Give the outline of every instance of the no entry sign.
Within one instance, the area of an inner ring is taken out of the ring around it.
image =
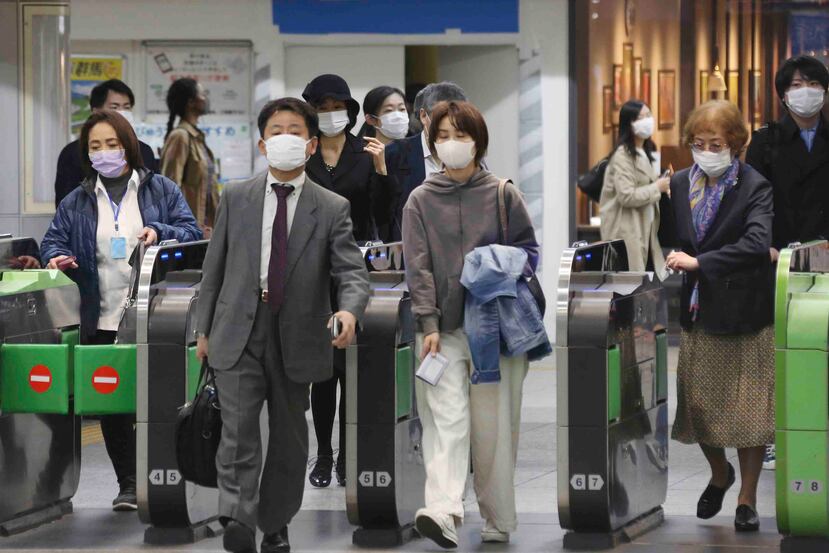
[[[92,376],[92,384],[95,390],[101,394],[109,394],[115,391],[119,385],[120,379],[118,372],[113,367],[107,366],[102,366],[95,370]]]
[[[52,374],[49,368],[44,365],[35,365],[31,370],[29,374],[29,385],[36,393],[41,394],[47,391],[51,387],[52,381]]]

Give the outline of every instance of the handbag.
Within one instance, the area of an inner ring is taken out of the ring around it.
[[[206,358],[202,365],[197,393],[193,399],[180,408],[175,427],[176,455],[179,471],[184,479],[205,487],[217,487],[216,457],[222,432],[221,410],[215,382],[215,375]]]
[[[497,199],[499,215],[499,225],[500,241],[502,245],[510,246],[508,233],[509,225],[506,206],[505,192],[506,184],[513,182],[508,179],[501,179],[498,186],[498,190]],[[542,287],[535,272],[527,281],[528,288],[535,300],[543,319],[545,315],[546,309],[546,299]]]
[[[128,292],[123,305],[116,336],[116,343],[121,344],[132,344],[136,343],[137,333],[137,296],[141,269],[144,256],[146,249],[143,241],[139,241],[132,253],[129,260],[131,271]]]
[[[579,176],[577,183],[578,188],[582,190],[592,201],[599,203],[604,181],[605,174],[610,158],[606,157],[600,161],[587,172]]]

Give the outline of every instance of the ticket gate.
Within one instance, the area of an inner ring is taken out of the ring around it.
[[[32,238],[13,238],[6,235],[0,238],[0,537],[15,534],[59,518],[72,511],[71,499],[77,490],[80,472],[80,419],[75,416],[72,396],[73,370],[70,353],[72,346],[78,342],[80,315],[80,296],[76,285],[59,270],[19,270],[26,266],[26,257],[39,261],[39,248]]]
[[[665,291],[652,273],[628,271],[627,253],[622,240],[592,244],[578,243],[563,252],[560,269],[556,318],[558,511],[561,527],[570,531],[563,536],[565,549],[599,549],[612,548],[661,524],[664,517],[661,505],[666,499],[668,476],[667,335],[667,307]]]
[[[145,542],[151,544],[187,543],[218,535],[222,531],[218,520],[218,494],[216,489],[205,488],[183,480],[178,470],[175,452],[175,424],[179,408],[196,393],[201,365],[195,355],[195,316],[202,273],[201,269],[208,242],[202,241],[183,244],[167,243],[149,248],[142,261],[136,297],[137,402],[137,493],[140,520],[150,526],[145,532]]]
[[[414,374],[416,367],[415,330],[403,265],[402,243],[363,248],[371,283],[371,297],[355,345],[347,350],[346,392],[348,399],[346,407],[346,490],[347,512],[350,523],[358,527],[352,537],[354,545],[381,547],[399,545],[413,538],[415,511],[424,505],[425,472],[421,444],[422,431],[414,396]]]
[[[777,268],[775,310],[776,412],[776,506],[778,529],[785,537],[781,544],[781,552],[829,551],[829,417],[829,257],[829,242],[821,241],[802,245],[796,244],[781,252]]]

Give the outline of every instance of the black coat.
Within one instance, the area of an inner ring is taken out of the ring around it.
[[[346,132],[346,141],[337,164],[332,173],[327,170],[322,156],[321,147],[311,156],[305,167],[307,174],[311,180],[349,200],[355,240],[360,241],[374,240],[375,236],[375,225],[380,239],[389,240],[390,204],[391,185],[389,177],[377,174],[370,154],[364,151],[364,140]]]
[[[816,134],[811,152],[807,148],[799,133],[799,129],[791,117],[785,115],[781,121],[762,128],[755,132],[746,155],[746,162],[772,182],[774,193],[773,247],[782,249],[792,242],[805,242],[821,238],[829,238],[829,127],[822,116]]]
[[[698,272],[684,273],[682,286],[680,320],[682,327],[687,330],[698,324],[709,334],[744,334],[757,331],[773,322],[773,274],[769,251],[771,244],[773,210],[771,185],[763,176],[749,166],[741,164],[738,180],[733,189],[724,196],[715,220],[703,241],[698,243],[693,226],[689,201],[689,168],[678,172],[671,179],[671,201],[677,227],[677,236],[681,250],[698,260],[700,267]],[[696,323],[692,323],[689,308],[690,295],[699,278],[699,317]]]
[[[55,203],[56,209],[62,200],[79,185],[86,177],[83,172],[81,161],[81,152],[78,139],[63,148],[59,155],[55,181]],[[159,166],[151,147],[143,142],[139,141],[139,145],[145,168],[155,174],[159,173]]]
[[[402,238],[402,211],[409,196],[414,189],[422,184],[426,177],[425,173],[424,156],[421,133],[412,136],[397,140],[387,146],[386,151],[386,161],[388,173],[393,179],[395,193],[393,198],[391,220],[392,239],[396,241]]]

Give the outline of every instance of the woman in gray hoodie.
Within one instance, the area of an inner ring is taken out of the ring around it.
[[[462,500],[471,450],[475,488],[484,525],[480,535],[483,542],[507,542],[517,525],[513,482],[523,386],[528,367],[526,356],[500,359],[501,382],[471,385],[469,377],[473,369],[468,339],[463,329],[465,292],[460,282],[465,255],[477,247],[499,243],[498,190],[500,179],[480,166],[488,145],[488,131],[482,114],[471,103],[454,101],[434,106],[428,134],[430,150],[441,160],[444,170],[431,176],[411,193],[403,212],[403,242],[407,276],[417,328],[421,357],[443,355],[449,363],[434,386],[417,378],[416,391],[418,409],[423,426],[423,451],[426,468],[425,507],[416,513],[417,531],[446,548],[457,547],[457,526],[462,522],[464,513]],[[509,182],[504,193],[509,224],[506,244],[527,250],[529,269],[534,271],[539,251],[534,231],[521,193]]]

